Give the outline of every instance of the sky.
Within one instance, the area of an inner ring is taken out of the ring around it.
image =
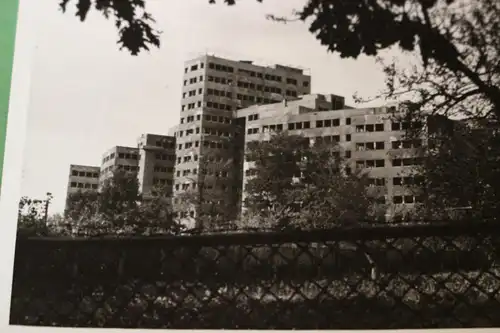
[[[372,96],[382,89],[384,77],[380,67],[373,58],[362,57],[356,60],[342,59],[337,55],[329,53],[308,31],[308,26],[301,22],[282,24],[266,20],[266,14],[290,15],[293,9],[299,9],[306,0],[267,0],[260,4],[256,1],[239,1],[237,5],[229,7],[223,4],[209,5],[207,0],[147,0],[147,7],[157,21],[156,26],[162,32],[160,48],[134,57],[119,48],[113,22],[107,21],[97,12],[92,12],[83,24],[76,18],[72,6],[69,13],[63,14],[58,9],[58,0],[38,2],[39,9],[36,48],[33,61],[25,152],[21,194],[42,199],[48,191],[55,197],[50,208],[50,214],[63,212],[70,164],[99,165],[103,152],[115,145],[135,146],[137,138],[143,133],[165,134],[179,121],[183,67],[184,61],[207,52],[237,60],[252,60],[269,64],[277,63],[308,68],[312,77],[312,93],[331,93],[345,96],[348,104],[353,105],[352,96],[356,92],[363,96]]]

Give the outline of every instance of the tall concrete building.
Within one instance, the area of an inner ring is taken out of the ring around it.
[[[78,192],[95,191],[99,190],[98,189],[99,184],[100,168],[97,166],[79,165],[75,165],[71,164],[69,172],[67,190],[65,208],[66,210],[68,206],[68,200],[71,195]]]
[[[235,163],[234,159],[238,154],[235,150],[234,140],[235,136],[234,115],[235,111],[256,104],[267,104],[295,98],[300,95],[309,94],[311,89],[311,77],[305,74],[303,70],[287,66],[277,65],[270,67],[256,65],[249,61],[237,61],[206,55],[185,62],[181,106],[180,119],[176,132],[176,160],[174,188],[174,193],[178,193],[188,190],[194,190],[199,186],[200,172],[200,165],[205,168],[204,173],[220,168],[220,166]],[[230,177],[230,173],[222,172],[217,175],[217,184],[202,184],[209,189],[218,190],[214,187],[225,187],[230,186],[235,192],[239,186],[234,186],[234,180],[229,179],[225,182],[221,178]]]
[[[68,181],[68,186],[67,191],[68,195],[79,191],[98,190],[100,168],[98,166],[76,165],[71,164],[70,167]]]
[[[175,161],[175,147],[176,149],[175,137],[169,136],[150,134],[143,134],[138,140],[139,161],[138,166],[138,172],[139,190],[142,194],[144,198],[149,198],[156,186],[162,187],[168,191],[167,195],[171,195],[173,184],[173,180]]]
[[[406,185],[417,181],[414,176],[414,167],[419,164],[417,149],[422,146],[423,140],[405,141],[405,131],[409,124],[396,121],[398,113],[395,107],[366,108],[362,109],[346,108],[336,102],[339,96],[307,95],[292,101],[261,106],[254,106],[237,111],[236,116],[244,134],[241,144],[243,148],[242,157],[247,149],[248,142],[268,140],[273,132],[286,131],[290,134],[299,134],[309,138],[313,142],[319,141],[337,143],[351,170],[355,168],[367,171],[373,186],[381,189],[385,195],[380,199],[390,205],[389,215],[393,215],[408,208],[423,199],[414,195]],[[240,169],[243,200],[245,184],[252,175],[252,163],[244,161]]]
[[[113,173],[118,170],[122,170],[128,172],[139,172],[139,148],[133,147],[115,146],[108,150],[103,154],[101,167],[100,182],[100,186],[102,186],[106,180],[113,176]]]

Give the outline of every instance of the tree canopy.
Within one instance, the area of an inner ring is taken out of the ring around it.
[[[275,221],[274,227],[285,227],[316,228],[351,223],[373,222],[385,215],[385,205],[379,201],[384,197],[384,191],[371,184],[367,173],[360,171],[350,171],[349,165],[342,156],[342,149],[334,143],[315,142],[311,146],[309,138],[285,133],[273,134],[269,141],[256,141],[249,144],[246,158],[250,166],[246,172],[248,179],[245,185],[245,206],[249,214],[263,221],[267,219]]]

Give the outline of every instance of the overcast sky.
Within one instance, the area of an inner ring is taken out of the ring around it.
[[[248,0],[230,8],[221,4],[208,6],[208,0],[147,0],[148,7],[157,20],[157,26],[162,32],[160,49],[134,57],[118,49],[114,26],[94,11],[83,24],[70,13],[64,15],[58,11],[58,0],[40,1],[37,47],[33,65],[32,88],[28,120],[23,176],[22,194],[42,198],[47,191],[55,196],[50,213],[63,212],[70,164],[99,165],[102,153],[114,145],[135,145],[137,137],[142,133],[166,134],[179,120],[183,61],[208,51],[219,55],[270,63],[279,63],[309,68],[312,76],[312,93],[332,93],[346,96],[349,103],[354,92],[365,96],[375,94],[383,86],[383,75],[373,59],[346,60],[328,53],[308,31],[307,26],[299,22],[285,25],[266,20],[266,14],[290,14],[293,8],[299,8],[305,0],[265,0],[263,4]]]

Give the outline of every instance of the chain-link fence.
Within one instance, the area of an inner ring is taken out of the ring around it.
[[[500,327],[500,270],[498,256],[500,245],[500,228],[491,223],[466,223],[427,226],[371,227],[300,232],[181,236],[168,238],[63,240],[59,239],[20,239],[17,244],[10,320],[11,324],[83,327],[237,329],[334,329]]]

